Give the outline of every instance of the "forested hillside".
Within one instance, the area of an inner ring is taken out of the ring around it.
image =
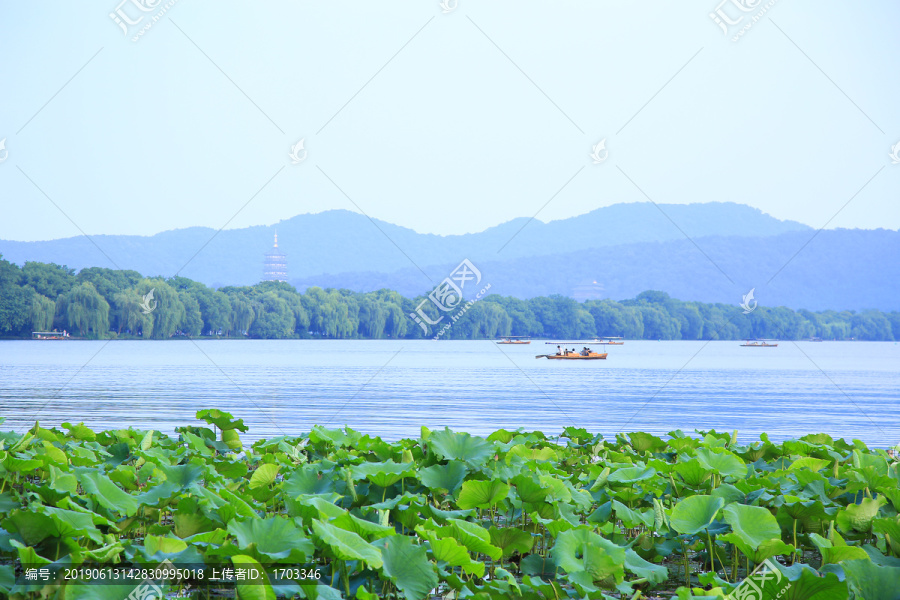
[[[74,336],[93,339],[124,338],[165,339],[175,336],[219,336],[265,338],[430,338],[460,310],[442,313],[424,296],[408,298],[388,289],[365,293],[312,287],[301,293],[287,283],[266,282],[251,286],[214,289],[186,278],[147,278],[134,271],[90,267],[77,273],[73,269],[53,264],[30,262],[21,267],[0,258],[0,337],[29,337],[32,331],[65,330]],[[746,316],[737,305],[684,302],[657,291],[647,291],[628,301],[594,300],[579,303],[562,295],[524,299],[489,295],[472,304],[441,339],[479,339],[515,335],[580,340],[597,336],[620,336],[632,339],[730,339],[755,338],[805,339],[812,337],[885,341],[900,340],[900,312],[811,311],[761,306]],[[423,310],[432,322],[444,318],[426,331],[410,317],[424,301]]]

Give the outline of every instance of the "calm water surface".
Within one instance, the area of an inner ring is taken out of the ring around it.
[[[419,435],[421,425],[486,434],[498,428],[523,428],[555,433],[572,424],[612,436],[618,431],[642,430],[660,434],[676,429],[739,430],[741,440],[748,441],[767,431],[774,441],[819,431],[881,447],[900,443],[900,344],[867,342],[780,342],[778,348],[741,348],[739,342],[633,341],[609,349],[609,360],[574,362],[535,360],[534,355],[556,349],[539,341],[524,346],[500,346],[488,341],[407,341],[229,340],[191,341],[0,341],[0,416],[7,419],[0,429],[24,430],[37,419],[46,426],[82,422],[94,429],[134,427],[172,432],[176,426],[193,423],[197,409],[218,407],[244,419],[251,430],[242,437],[246,441],[283,434],[296,435],[316,424],[350,427],[389,439]]]

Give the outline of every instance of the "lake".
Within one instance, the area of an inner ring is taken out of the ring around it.
[[[499,428],[535,430],[554,435],[570,424],[612,437],[617,431],[647,431],[659,435],[675,429],[736,430],[746,443],[765,431],[775,441],[821,432],[883,448],[900,442],[900,344],[892,342],[779,342],[778,348],[742,348],[737,341],[631,341],[609,348],[607,361],[551,361],[534,357],[556,349],[537,340],[530,345],[500,346],[490,341],[372,340],[179,340],[175,341],[0,341],[0,416],[7,419],[0,429],[26,430],[37,419],[45,426],[82,422],[96,430],[132,427],[172,433],[176,426],[200,423],[193,418],[198,409],[218,407],[244,420],[251,430],[241,436],[245,442],[280,435],[297,435],[315,425],[346,426],[388,439],[419,436],[421,425],[486,434]]]

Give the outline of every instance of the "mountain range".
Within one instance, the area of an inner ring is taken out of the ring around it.
[[[631,297],[647,289],[658,289],[685,300],[734,303],[753,287],[761,304],[813,309],[900,309],[896,283],[900,274],[900,233],[892,230],[816,230],[796,222],[779,220],[752,207],[733,203],[658,205],[649,202],[613,205],[567,219],[545,223],[537,219],[518,218],[477,233],[446,236],[423,234],[357,213],[338,210],[294,216],[275,225],[218,231],[200,227],[167,231],[151,236],[102,235],[35,242],[0,241],[0,255],[18,265],[30,260],[63,264],[75,269],[93,266],[132,269],[148,276],[179,274],[215,287],[254,284],[262,278],[263,255],[270,250],[277,230],[280,250],[287,255],[289,281],[301,289],[314,285],[365,291],[387,287],[411,297],[430,290],[465,258],[477,266],[492,292],[520,297],[560,294],[582,299]]]

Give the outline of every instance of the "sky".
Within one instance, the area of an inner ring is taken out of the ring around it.
[[[329,0],[193,3],[182,0],[114,0],[56,4],[0,2],[0,37],[5,54],[0,69],[0,239],[31,241],[87,234],[151,234],[191,226],[234,228],[275,223],[298,214],[345,208],[425,233],[448,235],[479,231],[517,217],[560,220],[620,202],[682,203],[732,201],[815,227],[900,228],[900,167],[888,155],[900,140],[899,3],[884,0],[859,6],[837,1],[731,0],[661,2],[458,0],[366,3]],[[720,26],[710,17],[718,10],[721,17],[741,23]],[[110,15],[137,22],[120,27]]]

